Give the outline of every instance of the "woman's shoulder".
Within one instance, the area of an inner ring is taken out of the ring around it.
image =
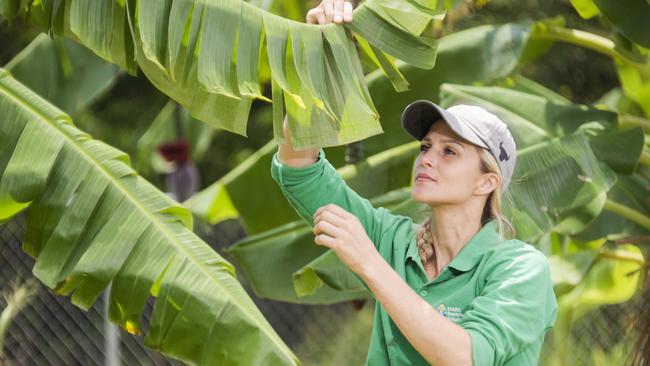
[[[550,273],[550,266],[549,261],[546,255],[534,246],[520,239],[513,238],[504,240],[491,247],[488,251],[488,260],[492,267],[500,270],[517,271],[537,271]]]

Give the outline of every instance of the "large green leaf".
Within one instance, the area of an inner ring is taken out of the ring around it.
[[[25,48],[12,59],[5,67],[18,80],[26,86],[67,113],[74,113],[86,107],[112,85],[118,74],[117,68],[101,59],[86,48],[70,40],[59,38],[53,40],[44,34],[40,34]]]
[[[508,190],[510,198],[504,207],[506,214],[514,224],[520,238],[531,243],[542,234],[554,228],[564,220],[576,214],[576,210],[585,215],[583,208],[598,198],[603,192],[607,192],[616,181],[617,175],[597,158],[590,147],[588,138],[581,132],[572,134],[541,143],[519,150],[512,183]],[[602,204],[591,209],[588,220],[580,220],[583,227],[596,217],[602,208]]]
[[[568,99],[552,90],[539,83],[520,74],[515,74],[504,78],[495,80],[494,85],[516,90],[526,93],[540,96],[550,101],[561,102],[569,102]]]
[[[277,16],[240,0],[138,0],[130,1],[98,0],[43,0],[26,6],[25,15],[30,21],[48,31],[72,37],[105,59],[135,72],[137,63],[154,85],[191,111],[192,115],[218,128],[225,129],[245,136],[251,101],[256,98],[266,100],[259,86],[259,62],[270,64],[272,82],[280,88],[274,99],[277,105],[285,101],[294,138],[294,146],[299,149],[311,146],[335,146],[363,139],[382,132],[379,117],[370,97],[349,29],[383,52],[417,66],[429,69],[434,66],[437,42],[419,35],[420,27],[403,26],[405,19],[381,12],[393,2],[385,0],[366,0],[355,9],[354,22],[347,24],[309,25]],[[441,12],[421,4],[408,9],[408,15],[425,18]],[[11,0],[0,0],[0,9],[8,9]],[[274,138],[281,143],[284,138],[279,130]],[[16,11],[9,9],[3,14],[9,17]]]
[[[0,215],[6,219],[28,205],[23,247],[26,252],[35,257],[34,275],[61,294],[72,294],[72,303],[87,310],[110,283],[109,318],[131,332],[138,332],[145,303],[150,295],[157,297],[145,342],[148,346],[192,364],[259,364],[262,360],[269,364],[299,364],[296,358],[264,318],[234,276],[234,268],[192,232],[192,216],[188,211],[142,178],[131,168],[126,154],[89,136],[75,127],[68,116],[21,85],[4,70],[0,69],[0,156]]]
[[[465,83],[488,81],[509,74],[514,68],[528,40],[531,22],[492,26],[483,26],[455,33],[441,38],[435,67],[430,72],[398,62],[402,72],[411,82],[409,91],[402,93],[394,92],[393,81],[386,78],[380,69],[367,76],[370,91],[376,101],[386,132],[362,141],[367,157],[413,140],[402,129],[399,121],[402,110],[413,100],[423,98],[438,100],[439,86],[446,81]],[[272,155],[277,149],[275,141],[271,141],[241,165],[185,203],[194,214],[212,223],[232,216],[220,215],[234,205],[249,234],[258,233],[299,218],[271,178],[269,171]],[[337,168],[344,164],[344,147],[327,148],[328,160]],[[263,198],[267,208],[264,213],[259,211],[258,198]],[[477,54],[481,60],[486,62],[476,62]],[[227,207],[221,208],[219,202],[223,202]],[[394,185],[386,189],[394,189],[400,186]]]
[[[647,201],[648,197],[648,187],[650,180],[650,168],[640,168],[634,175],[619,175],[616,183],[608,193],[608,198],[650,217],[650,206]],[[583,240],[594,240],[595,238],[606,237],[612,239],[647,234],[648,229],[641,226],[619,215],[607,210],[603,210],[599,215],[587,228],[576,236]]]

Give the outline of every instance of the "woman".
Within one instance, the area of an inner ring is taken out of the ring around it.
[[[410,218],[392,214],[385,208],[376,208],[349,188],[326,159],[322,148],[293,151],[286,118],[284,128],[286,139],[273,157],[271,174],[289,201],[299,214],[313,226],[316,244],[331,248],[362,281],[377,300],[367,365],[537,365],[546,331],[555,323],[557,307],[547,258],[528,243],[503,237],[504,227],[511,227],[500,212],[500,195],[508,186],[516,162],[516,145],[507,127],[499,118],[480,107],[459,105],[444,109],[429,101],[421,100],[406,106],[401,123],[408,134],[421,141],[420,152],[414,163],[412,198],[431,207],[431,217],[421,224],[414,224]],[[307,14],[308,23],[348,22],[352,20],[352,6],[349,2],[326,0]]]

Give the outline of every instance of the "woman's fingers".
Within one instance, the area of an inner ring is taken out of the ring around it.
[[[327,247],[331,249],[334,249],[336,245],[336,239],[324,234],[322,234],[315,236],[314,242],[319,245]]]
[[[343,16],[343,20],[346,22],[351,22],[353,19],[353,6],[351,2],[347,1],[345,1],[344,4]]]
[[[338,23],[347,22],[351,22],[353,17],[353,5],[351,1],[339,0],[323,0],[318,6],[309,10],[306,16],[306,22],[310,24],[328,24],[333,22]]]
[[[307,23],[312,24],[325,24],[326,22],[325,14],[323,8],[319,7],[317,7],[308,11],[307,16]]]
[[[338,227],[338,226],[342,226],[346,224],[346,220],[330,211],[325,211],[315,217],[313,222],[314,224],[315,225],[322,221],[326,221]]]
[[[339,23],[343,22],[344,2],[344,0],[335,0],[334,9],[335,10],[334,21],[335,23]]]
[[[324,234],[330,237],[335,238],[339,237],[340,231],[340,229],[331,223],[326,221],[320,221],[319,223],[314,226],[313,231],[316,236]]]
[[[325,14],[325,23],[321,23],[321,24],[330,23],[333,21],[335,13],[334,5],[333,0],[323,0],[320,6],[322,6],[324,10]]]

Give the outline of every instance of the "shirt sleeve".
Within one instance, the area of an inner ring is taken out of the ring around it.
[[[272,178],[277,182],[281,190],[295,211],[313,228],[313,215],[318,208],[331,203],[338,205],[358,218],[372,242],[378,247],[383,233],[398,218],[390,213],[388,209],[381,207],[375,208],[367,199],[360,196],[345,183],[341,176],[326,158],[324,150],[321,148],[316,162],[310,165],[302,167],[292,167],[284,164],[279,161],[277,152],[273,155],[271,171]]]
[[[541,252],[531,251],[517,257],[504,259],[494,266],[481,293],[473,301],[461,320],[458,324],[466,330],[471,337],[472,358],[474,366],[502,365],[509,359],[537,340],[554,325],[557,314],[557,304],[552,285],[548,260]]]

